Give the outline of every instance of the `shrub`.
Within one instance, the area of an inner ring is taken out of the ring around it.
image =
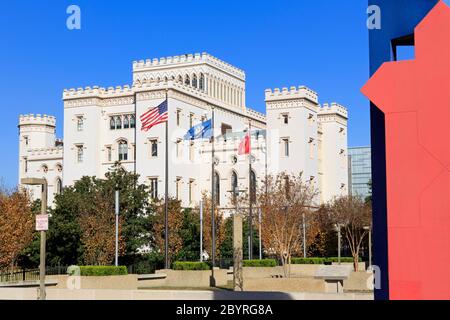
[[[319,258],[314,257],[312,258],[292,258],[291,261],[292,264],[326,264],[337,263],[339,259],[337,258],[339,257]],[[341,257],[341,263],[352,263],[354,258],[350,257]],[[362,260],[360,257],[359,261],[362,262]]]
[[[291,261],[292,264],[325,264],[326,260],[326,258],[292,258]]]
[[[275,259],[265,259],[261,260],[244,260],[243,262],[243,266],[246,267],[275,267],[277,264]]]
[[[190,262],[178,261],[173,263],[173,270],[211,270],[210,265],[204,262]]]
[[[127,268],[124,266],[117,266],[119,267],[113,266],[80,266],[80,272],[81,276],[104,276],[123,275],[127,275],[128,273]],[[75,268],[71,267],[68,269],[69,274],[73,274]]]

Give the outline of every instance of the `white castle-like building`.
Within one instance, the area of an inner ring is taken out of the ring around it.
[[[188,141],[183,138],[189,128],[211,117],[213,108],[215,117],[215,187],[221,209],[230,207],[231,189],[248,190],[250,178],[253,186],[262,183],[266,175],[279,173],[302,174],[303,178],[319,190],[318,202],[326,202],[334,197],[348,193],[347,135],[347,109],[336,103],[320,105],[317,93],[303,86],[265,91],[266,115],[246,107],[246,81],[245,72],[206,53],[202,53],[133,62],[133,84],[108,88],[92,87],[64,90],[64,141],[56,139],[56,118],[46,115],[21,115],[19,121],[19,180],[26,177],[45,177],[49,187],[49,205],[53,205],[54,195],[84,176],[104,177],[114,163],[119,160],[123,168],[140,174],[140,182],[149,184],[153,197],[163,198],[165,182],[165,124],[159,124],[147,132],[140,131],[139,116],[168,99],[169,195],[181,200],[184,207],[197,206],[203,191],[211,191],[211,144],[209,140]],[[250,175],[249,156],[238,156],[238,146],[251,124],[252,170]],[[39,196],[39,187],[30,187],[35,197]]]

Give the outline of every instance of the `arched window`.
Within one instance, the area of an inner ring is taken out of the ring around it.
[[[179,75],[178,78],[178,80],[176,80],[180,83],[183,83],[183,80],[181,75]]]
[[[250,197],[252,202],[254,202],[256,199],[256,190],[257,184],[255,171],[254,173],[253,169],[250,173]]]
[[[42,167],[42,171],[44,174],[48,173],[48,166],[47,165],[43,165]]]
[[[120,116],[116,116],[115,121],[115,128],[118,129],[122,129],[122,120]]]
[[[197,88],[198,80],[197,82],[197,77],[194,73],[192,81],[192,86],[195,88]]]
[[[123,140],[121,140],[120,142],[119,140],[119,145],[118,149],[119,153],[119,161],[124,161],[128,160],[128,145],[127,141]]]
[[[218,173],[219,172],[215,172],[214,177],[214,186],[215,200],[215,204],[220,205],[220,177]]]
[[[62,165],[61,164],[57,164],[56,167],[56,171],[59,173],[63,172],[62,171]]]
[[[203,91],[205,88],[205,78],[203,73],[200,74],[199,89]]]
[[[115,121],[114,117],[111,117],[110,120],[110,130],[115,130]]]
[[[62,180],[59,178],[57,178],[56,183],[56,188],[55,192],[58,196],[59,195],[62,193],[63,188],[62,184]]]
[[[123,125],[124,125],[124,129],[126,129],[130,128],[129,117],[130,116],[124,116],[124,120]]]
[[[233,200],[235,200],[237,196],[238,186],[238,178],[236,172],[233,171],[232,175],[231,176],[231,187]]]
[[[135,115],[131,115],[130,118],[130,128],[135,128],[135,123],[136,123],[135,119]]]
[[[185,85],[190,85],[191,83],[190,82],[190,78],[187,74],[185,80]]]

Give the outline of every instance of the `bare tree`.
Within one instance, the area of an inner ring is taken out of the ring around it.
[[[268,176],[264,184],[258,191],[258,201],[262,209],[262,219],[264,227],[262,229],[262,240],[266,248],[280,257],[286,278],[290,276],[289,267],[292,255],[300,253],[302,240],[300,228],[303,221],[303,213],[309,214],[310,210],[314,203],[314,200],[317,194],[315,189],[308,183],[302,179],[302,174],[297,176],[289,175],[283,173],[276,176]]]
[[[371,223],[372,210],[371,205],[358,196],[344,196],[342,197],[336,198],[329,204],[330,216],[331,220],[342,228],[345,237],[352,253],[353,258],[354,270],[358,271],[359,254],[362,243],[369,231],[364,228],[365,226],[369,226]]]

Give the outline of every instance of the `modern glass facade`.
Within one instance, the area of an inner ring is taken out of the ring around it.
[[[364,198],[370,195],[370,189],[369,184],[371,180],[371,147],[353,147],[348,149],[349,165],[349,193],[352,195],[358,195]]]

